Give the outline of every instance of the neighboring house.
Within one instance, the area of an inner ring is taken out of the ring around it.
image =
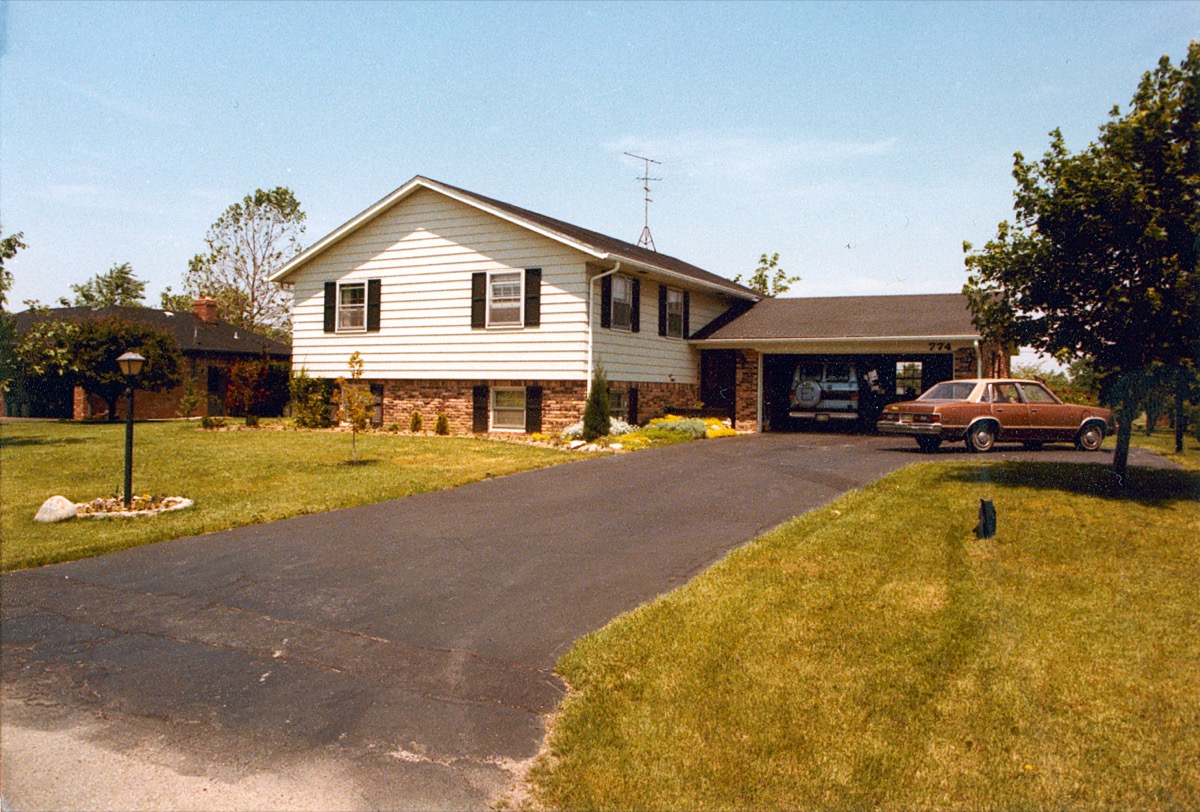
[[[675,408],[694,408],[704,404],[727,410],[739,428],[785,427],[763,410],[764,398],[778,385],[771,371],[812,353],[898,353],[928,364],[928,376],[971,365],[980,355],[963,296],[927,298],[930,309],[948,314],[932,331],[910,319],[912,304],[888,305],[889,297],[861,297],[865,317],[886,324],[890,312],[899,320],[895,327],[864,333],[845,323],[847,341],[840,344],[810,335],[812,317],[793,303],[823,300],[767,300],[750,289],[678,259],[427,178],[418,176],[312,245],[271,277],[293,289],[293,368],[317,377],[345,376],[351,353],[362,353],[364,375],[377,399],[377,422],[407,425],[414,410],[427,420],[445,412],[454,432],[555,432],[580,419],[592,372],[604,368],[616,412],[636,423]],[[770,322],[773,332],[739,331],[739,326]]]
[[[229,370],[237,361],[260,360],[264,355],[272,361],[287,362],[292,354],[289,346],[217,319],[216,301],[205,297],[196,300],[192,311],[168,311],[144,307],[120,306],[54,308],[42,311],[23,311],[13,316],[18,334],[24,333],[35,323],[47,320],[79,321],[114,317],[149,326],[173,337],[182,357],[181,373],[192,380],[203,398],[198,413],[210,415],[223,415]],[[57,383],[54,376],[38,382],[39,391],[28,392],[14,386],[4,397],[5,415],[85,419],[107,415],[107,404],[98,397],[87,397],[81,388]],[[134,400],[136,419],[176,418],[183,386],[163,392],[138,391]]]

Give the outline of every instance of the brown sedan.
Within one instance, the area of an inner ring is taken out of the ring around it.
[[[914,401],[897,403],[887,406],[877,426],[880,433],[913,436],[923,451],[933,452],[945,441],[964,440],[969,451],[987,452],[999,441],[1019,442],[1036,449],[1046,442],[1073,442],[1079,450],[1099,450],[1105,436],[1114,432],[1116,427],[1112,411],[1104,408],[1063,403],[1040,382],[1010,379],[965,379],[938,383]]]

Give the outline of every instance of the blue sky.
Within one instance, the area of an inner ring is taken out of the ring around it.
[[[601,3],[71,3],[9,2],[0,88],[0,199],[4,232],[23,231],[29,248],[12,261],[14,304],[32,297],[49,303],[113,263],[128,261],[148,286],[152,305],[166,284],[178,290],[189,258],[202,250],[205,232],[226,206],[258,187],[291,186],[307,214],[310,243],[419,173],[634,242],[642,228],[641,165],[621,155],[626,150],[660,159],[649,222],[658,249],[725,276],[751,272],[761,252],[780,252],[783,268],[802,277],[793,294],[822,295],[957,291],[964,282],[961,241],[985,242],[1011,210],[1012,152],[1039,155],[1056,125],[1074,148],[1091,141],[1114,104],[1127,104],[1141,75],[1166,53],[1177,63],[1200,30],[1200,3]]]

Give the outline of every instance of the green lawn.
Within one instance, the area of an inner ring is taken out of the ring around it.
[[[351,436],[347,433],[312,431],[203,431],[193,423],[138,423],[135,434],[134,492],[193,498],[195,507],[150,518],[122,519],[78,519],[55,525],[36,524],[32,519],[43,500],[57,493],[77,502],[119,493],[123,476],[124,424],[21,423],[0,425],[0,529],[3,534],[1,565],[7,570],[84,557],[152,542],[437,490],[487,478],[564,462],[574,458],[562,452],[519,444],[461,438],[396,436],[379,433],[358,436],[360,465],[349,465]]]
[[[1158,453],[1182,466],[1191,470],[1200,470],[1200,442],[1197,438],[1194,429],[1188,432],[1184,439],[1184,449],[1182,454],[1176,454],[1174,450],[1174,435],[1173,431],[1160,430],[1148,436],[1136,428],[1130,441],[1132,445],[1150,449]]]
[[[578,641],[558,664],[572,691],[552,723],[549,748],[530,773],[534,798],[552,809],[1200,809],[1200,474],[1133,471],[1129,491],[1119,492],[1106,468],[1097,465],[936,463],[911,467],[783,526],[731,554],[691,582]],[[980,497],[995,500],[999,530],[994,540],[978,541],[972,533]]]

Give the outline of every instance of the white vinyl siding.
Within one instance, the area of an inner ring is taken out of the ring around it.
[[[600,328],[600,284],[596,283],[594,310],[594,349],[596,361],[604,366],[607,379],[615,381],[648,382],[673,382],[685,384],[699,384],[699,350],[678,339],[658,335],[658,282],[645,275],[640,282],[640,331],[636,333]],[[692,289],[689,296],[690,330],[694,333],[727,310],[732,300]]]
[[[363,355],[366,378],[382,378],[586,380],[587,374],[587,258],[577,251],[430,190],[419,190],[294,273],[293,366],[323,378],[346,374],[347,358],[357,349]],[[530,267],[542,269],[539,326],[519,329],[471,330],[472,273],[521,274]],[[382,279],[380,332],[348,334],[323,333],[323,285],[326,281],[363,282],[370,277]]]
[[[491,388],[490,393],[491,398],[490,409],[490,430],[500,432],[524,432],[526,420],[526,390],[522,388]]]

